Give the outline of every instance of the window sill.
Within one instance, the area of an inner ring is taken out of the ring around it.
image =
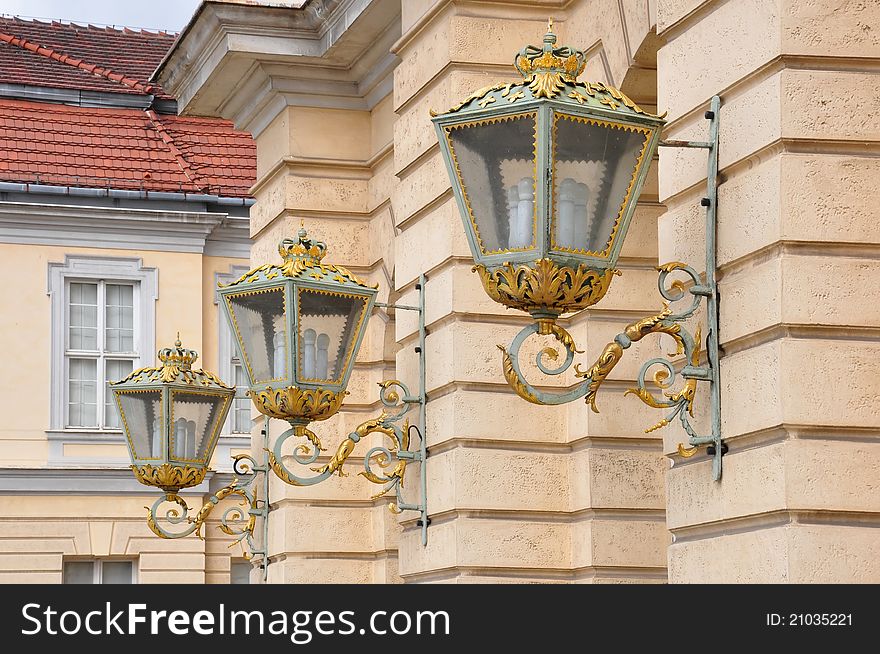
[[[93,443],[97,442],[112,443],[125,443],[124,435],[122,430],[104,430],[71,428],[73,429],[53,429],[45,430],[49,441],[84,441]]]

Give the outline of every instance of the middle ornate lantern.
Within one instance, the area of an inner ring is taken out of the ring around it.
[[[223,308],[234,334],[249,382],[251,396],[257,409],[265,415],[287,421],[300,429],[312,421],[326,420],[338,411],[347,392],[346,387],[377,293],[376,287],[368,285],[344,268],[322,263],[327,245],[309,239],[305,229],[300,229],[296,240],[284,239],[278,246],[283,263],[261,265],[219,291]]]
[[[541,47],[527,46],[514,59],[524,81],[483,88],[447,112],[433,118],[476,266],[487,293],[498,303],[528,312],[538,321],[541,333],[550,334],[556,317],[563,313],[588,307],[601,299],[608,290],[642,184],[658,142],[663,119],[647,113],[619,91],[602,84],[576,81],[585,66],[585,53],[568,47],[555,47],[556,36],[549,30]]]

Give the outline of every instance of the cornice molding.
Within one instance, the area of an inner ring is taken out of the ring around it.
[[[234,121],[236,127],[257,135],[287,105],[369,110],[392,90],[391,73],[399,60],[389,50],[400,34],[400,0],[313,0],[300,9],[208,1],[199,9],[153,77],[178,99],[182,114],[218,116]]]
[[[214,256],[225,256],[249,258],[250,247],[249,220],[246,216],[232,216],[225,213],[155,210],[13,202],[0,202],[0,243],[10,243],[112,248],[116,249],[198,253]]]
[[[161,491],[138,483],[128,465],[124,467],[41,468],[0,468],[0,495],[143,495],[154,496]],[[183,490],[180,495],[205,495],[230,483],[233,475],[229,473],[209,471],[201,485]]]

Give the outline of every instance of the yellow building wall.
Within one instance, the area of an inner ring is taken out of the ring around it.
[[[228,273],[232,266],[248,266],[248,259],[206,256],[196,253],[145,251],[20,244],[0,244],[0,273],[7,282],[5,291],[0,293],[0,341],[7,344],[0,384],[0,405],[4,418],[0,426],[0,468],[46,468],[49,448],[46,431],[50,426],[51,345],[51,299],[47,292],[49,263],[63,263],[66,255],[141,258],[144,266],[158,270],[158,299],[156,305],[156,342],[153,351],[143,353],[142,365],[155,365],[157,349],[173,344],[179,330],[184,345],[200,352],[199,366],[218,371],[219,312],[214,300],[216,272]],[[204,542],[193,536],[178,540],[163,540],[148,530],[144,507],[156,498],[155,490],[145,487],[143,495],[80,494],[76,495],[5,494],[0,496],[0,583],[61,583],[64,559],[136,559],[138,583],[228,583],[231,559],[242,556],[240,548],[228,550],[229,539],[209,524]],[[97,468],[128,457],[125,445],[66,443],[63,448],[64,457],[94,461]],[[194,494],[186,499],[197,509],[206,498]]]

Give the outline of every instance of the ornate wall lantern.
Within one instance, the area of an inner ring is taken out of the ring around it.
[[[686,381],[681,390],[658,397],[645,387],[645,373],[650,366],[662,366],[655,378],[667,389],[678,373],[667,359],[653,359],[643,366],[635,393],[647,404],[672,411],[651,430],[661,427],[678,415],[690,437],[690,448],[680,447],[681,456],[693,456],[698,445],[708,445],[715,458],[715,477],[720,478],[721,453],[717,365],[717,314],[714,249],[717,160],[718,98],[705,116],[712,121],[710,142],[659,142],[664,119],[642,109],[622,92],[604,84],[577,81],[587,62],[583,52],[567,46],[557,47],[551,21],[541,47],[528,45],[515,56],[514,65],[524,80],[482,88],[442,115],[431,113],[478,274],[489,297],[505,306],[527,312],[535,319],[503,350],[503,370],[508,383],[522,398],[537,404],[562,404],[584,396],[596,412],[596,391],[630,345],[651,333],[666,333],[674,339],[686,363],[681,372]],[[627,326],[589,369],[574,368],[583,382],[567,392],[551,393],[534,388],[521,374],[518,357],[521,342],[533,334],[552,335],[566,348],[566,360],[556,368],[545,366],[546,359],[556,360],[559,352],[547,347],[537,356],[536,365],[544,374],[557,375],[568,370],[577,351],[573,338],[557,321],[559,315],[589,307],[602,299],[618,271],[614,269],[652,159],[659,145],[710,149],[709,192],[702,204],[707,207],[707,261],[705,282],[694,269],[678,261],[660,267],[660,293],[669,302],[693,295],[692,307],[676,315],[666,304],[662,312]],[[713,435],[698,437],[688,424],[697,380],[712,381]],[[702,297],[709,302],[708,365],[700,366],[700,332],[693,338],[682,327],[681,322],[693,315]],[[667,276],[676,271],[690,277],[690,285],[677,278],[666,288]]]
[[[139,369],[119,382],[110,383],[120,415],[135,474],[141,483],[160,488],[168,493],[176,493],[181,489],[198,485],[203,481],[222,426],[226,418],[235,390],[209,372],[191,368],[198,357],[196,351],[182,348],[179,339],[173,348],[164,348],[158,352],[161,367]]]
[[[542,48],[528,46],[516,56],[515,65],[526,81],[484,88],[434,121],[474,259],[486,292],[499,303],[529,312],[539,323],[541,334],[551,334],[556,316],[597,303],[609,288],[639,193],[658,142],[663,119],[645,112],[623,94],[601,84],[587,84],[576,81],[586,62],[583,52],[566,47],[555,47],[556,35],[547,32]]]
[[[256,516],[266,516],[265,501],[259,503],[251,487],[255,474],[242,481],[237,478],[210,497],[193,518],[189,516],[189,507],[178,491],[200,485],[205,478],[222,426],[226,419],[235,390],[210,372],[191,367],[198,357],[197,351],[183,348],[179,338],[173,348],[164,348],[157,353],[161,366],[138,369],[122,380],[110,383],[125,435],[135,476],[141,483],[161,489],[163,493],[148,511],[148,527],[161,538],[179,538],[195,532],[202,538],[201,528],[215,506],[226,497],[233,496],[241,502],[222,515],[220,528],[229,535],[238,536],[237,541],[247,539],[251,554],[262,551],[254,547],[253,536]],[[264,470],[248,454],[235,457],[234,471],[242,476]],[[173,505],[161,518],[159,509],[164,502]],[[172,528],[184,524],[182,531]]]
[[[378,496],[394,491],[398,499],[389,505],[392,511],[415,510],[421,512],[422,538],[426,541],[425,469],[421,467],[422,497],[421,504],[406,503],[400,494],[407,462],[424,460],[426,453],[423,438],[418,450],[411,449],[410,430],[418,430],[415,425],[399,424],[412,405],[420,405],[420,422],[424,426],[424,277],[417,286],[420,294],[419,307],[375,303],[378,287],[367,284],[343,267],[322,262],[327,250],[325,243],[310,239],[305,229],[300,228],[297,239],[283,239],[278,248],[282,263],[261,265],[218,291],[249,381],[249,394],[259,412],[268,418],[286,420],[291,427],[279,436],[269,450],[268,465],[283,482],[300,487],[320,483],[335,473],[343,475],[343,465],[360,441],[373,432],[389,437],[392,447],[375,446],[365,454],[363,476],[371,482],[385,486]],[[418,312],[420,317],[420,394],[412,395],[404,384],[394,379],[380,383],[380,400],[385,408],[380,415],[361,424],[342,441],[327,462],[310,469],[317,474],[297,475],[287,465],[281,448],[292,438],[303,438],[288,457],[301,466],[315,465],[325,449],[319,437],[309,428],[310,423],[329,419],[342,407],[352,369],[374,305]],[[383,471],[372,470],[371,464],[378,463]]]
[[[327,245],[309,239],[305,229],[300,229],[297,240],[285,239],[278,246],[283,263],[260,266],[219,291],[224,309],[239,348],[255,406],[263,415],[288,421],[299,435],[306,435],[318,446],[317,438],[305,427],[311,422],[325,420],[335,414],[342,405],[351,371],[375,301],[377,287],[366,284],[343,267],[322,263]]]

